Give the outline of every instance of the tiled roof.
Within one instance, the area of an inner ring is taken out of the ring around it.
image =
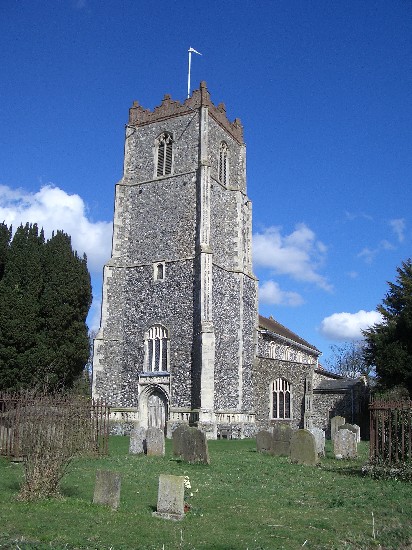
[[[259,330],[266,330],[306,347],[312,350],[318,354],[320,354],[320,352],[316,347],[312,345],[272,318],[267,318],[259,315]]]
[[[360,383],[359,378],[358,380],[352,379],[336,379],[334,380],[331,379],[327,380],[322,380],[315,388],[314,386],[314,391],[323,391],[327,392],[332,391],[337,391],[348,390]]]

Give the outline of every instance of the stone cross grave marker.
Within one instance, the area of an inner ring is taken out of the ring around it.
[[[309,465],[315,465],[319,463],[319,459],[316,447],[315,436],[307,430],[300,429],[294,431],[291,439],[290,450],[290,460],[294,463]]]
[[[130,436],[129,453],[132,454],[144,454],[146,450],[146,429],[142,427],[136,427],[131,430]]]
[[[182,439],[181,456],[184,461],[191,463],[197,463],[210,464],[206,434],[196,428],[190,427],[184,431],[182,435]]]
[[[340,426],[346,423],[346,421],[344,417],[340,416],[336,416],[331,419],[331,438],[332,442],[334,439],[334,437]]]
[[[290,443],[293,433],[293,429],[289,425],[277,424],[273,427],[272,434],[272,446],[270,450],[270,453],[275,456],[290,456]]]
[[[341,459],[342,458],[357,458],[357,434],[353,431],[346,429],[339,429],[335,435],[333,442],[335,458]]]
[[[154,427],[148,427],[146,434],[146,452],[148,456],[165,456],[165,441],[164,432],[160,428]]]
[[[316,449],[319,456],[325,456],[325,431],[319,428],[316,427],[309,430],[314,436],[315,437]]]
[[[256,435],[256,444],[257,452],[266,453],[270,453],[272,448],[273,441],[273,437],[272,433],[266,430],[260,430]]]
[[[119,473],[111,471],[101,470],[97,470],[93,502],[95,504],[100,504],[108,506],[115,510],[119,507],[120,501],[121,478]]]
[[[157,509],[156,512],[153,512],[153,516],[172,520],[180,520],[184,518],[184,476],[177,476],[161,474],[159,478]]]
[[[182,453],[183,438],[183,434],[189,427],[190,426],[186,423],[182,423],[176,428],[175,429],[172,434],[172,441],[173,455],[177,457],[181,457]]]

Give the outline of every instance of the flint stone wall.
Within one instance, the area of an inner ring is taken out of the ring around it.
[[[292,411],[292,419],[289,421],[280,421],[290,426],[293,429],[303,428],[304,422],[304,414],[305,378],[311,374],[313,369],[313,365],[290,362],[259,356],[256,360],[253,369],[254,375],[256,423],[258,429],[268,429],[280,420],[271,419],[270,402],[270,388],[271,382],[280,377],[286,378],[291,383],[293,388]]]

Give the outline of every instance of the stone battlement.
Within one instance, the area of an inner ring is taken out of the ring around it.
[[[204,106],[209,108],[209,113],[215,121],[227,131],[239,144],[243,144],[243,127],[239,118],[236,118],[232,123],[228,120],[224,103],[215,106],[212,102],[205,82],[201,82],[199,89],[194,91],[191,97],[185,100],[183,104],[179,101],[173,100],[169,94],[165,95],[161,104],[152,111],[143,107],[135,100],[129,111],[129,118],[128,125],[137,127],[164,120],[174,117],[189,114],[194,110]]]

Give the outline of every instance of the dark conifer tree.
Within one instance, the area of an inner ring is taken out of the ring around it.
[[[88,330],[85,322],[92,299],[90,277],[87,267],[86,257],[81,258],[72,249],[70,236],[59,230],[44,246],[44,274],[45,280],[44,291],[41,298],[41,315],[45,323],[45,330],[43,336],[43,340],[48,359],[47,364],[50,370],[48,374],[49,384],[53,386],[60,385],[71,387],[76,378],[81,374],[88,360],[89,348]]]
[[[39,233],[37,225],[27,224],[18,228],[9,246],[3,278],[0,283],[0,318],[1,334],[0,357],[0,383],[1,387],[18,387],[30,385],[34,371],[39,366],[37,362],[39,335],[43,329],[40,313],[40,297],[43,290],[42,249],[44,242],[43,232]]]
[[[3,276],[9,247],[12,233],[12,228],[9,229],[4,222],[0,224],[0,282]]]
[[[389,282],[389,290],[381,305],[377,307],[383,318],[383,323],[375,325],[364,332],[366,343],[365,357],[369,365],[375,366],[380,386],[384,389],[389,389],[398,386],[405,386],[412,397],[412,261],[409,259],[397,268],[397,276],[396,283]]]
[[[89,347],[87,332],[86,318],[91,302],[91,286],[85,258],[81,258],[72,250],[70,237],[60,231],[45,243],[43,231],[38,231],[37,225],[27,224],[18,228],[7,249],[4,273],[0,283],[0,389],[9,390],[37,386],[50,389],[70,387],[82,371],[88,359]],[[0,228],[0,238],[6,239],[7,230]]]

